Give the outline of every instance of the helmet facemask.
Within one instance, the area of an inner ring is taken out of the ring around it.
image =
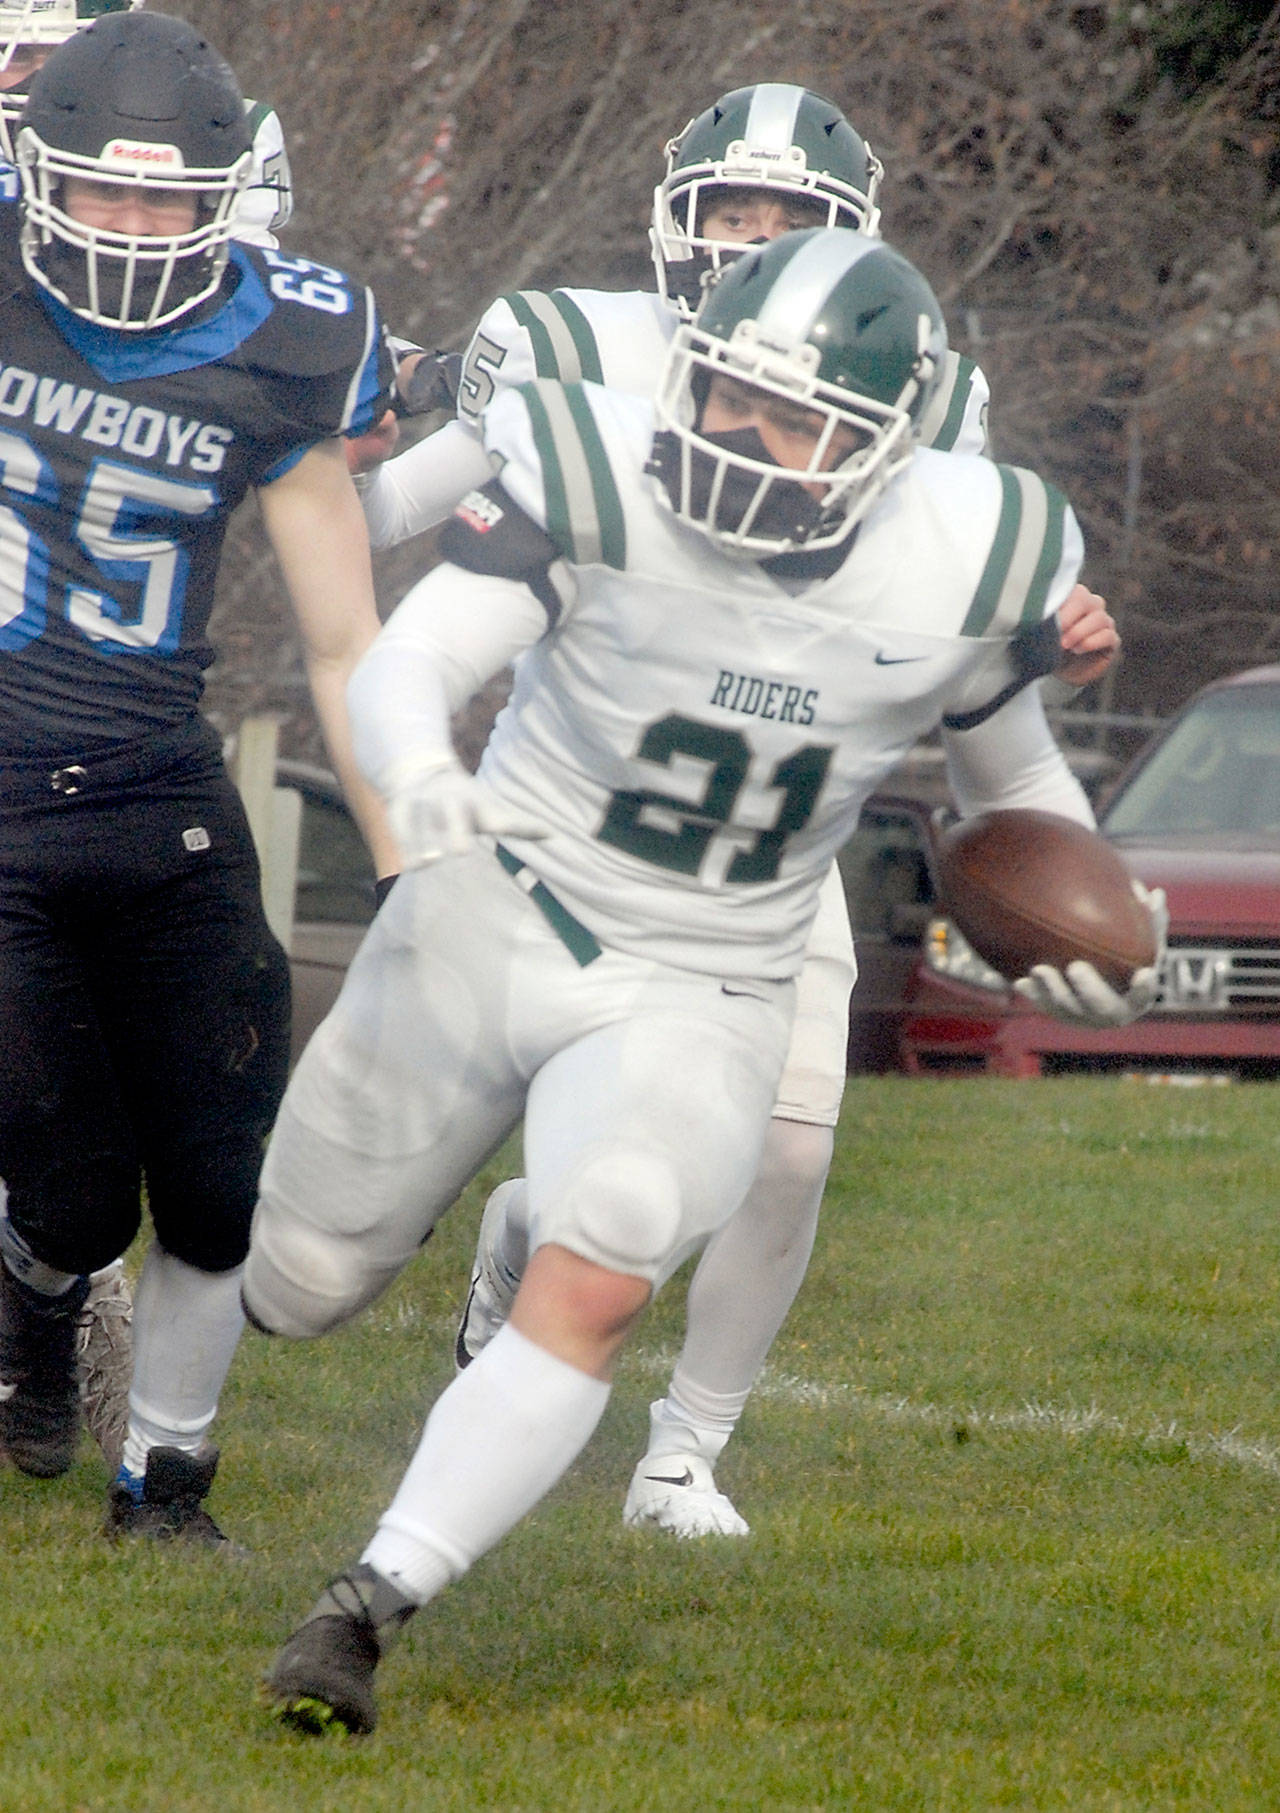
[[[28,273],[74,313],[92,322],[122,330],[145,331],[161,328],[200,305],[218,290],[228,261],[235,203],[252,170],[252,154],[246,150],[229,168],[187,169],[179,147],[147,141],[113,140],[97,158],[61,150],[44,142],[29,125],[18,134],[17,153],[23,194],[22,257]],[[66,210],[64,186],[70,177],[137,188],[141,197],[189,193],[195,204],[195,223],[185,232],[138,236],[84,224]]]
[[[730,191],[746,189],[776,198],[783,205],[804,204],[815,211],[803,224],[876,232],[881,214],[873,199],[882,168],[876,160],[870,196],[816,171],[806,180],[784,181],[775,172],[748,165],[744,146],[730,148],[742,154],[744,162],[700,165],[677,171],[655,190],[651,238],[660,291],[687,320],[696,310],[707,282],[750,246],[708,237],[700,229],[709,211]]]

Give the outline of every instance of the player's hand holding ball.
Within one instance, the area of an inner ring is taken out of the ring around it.
[[[422,867],[445,856],[466,854],[480,835],[540,838],[548,834],[546,825],[500,800],[485,784],[466,771],[455,756],[423,756],[401,765],[387,783],[387,814],[405,869]]]
[[[1156,961],[1135,971],[1123,993],[1107,982],[1092,963],[1081,959],[1068,963],[1064,971],[1047,964],[1036,965],[1027,976],[1014,980],[1013,990],[1039,1010],[1065,1020],[1095,1026],[1122,1026],[1141,1016],[1154,1002],[1158,988],[1159,966],[1164,953],[1168,913],[1163,889],[1149,890],[1136,880],[1132,882],[1133,893],[1151,914]]]
[[[1097,832],[1063,816],[1028,808],[988,813],[947,826],[935,820],[935,854],[942,897],[948,912],[976,952],[1008,979],[1014,991],[1036,1009],[1074,1023],[1100,1027],[1122,1026],[1143,1014],[1155,1000],[1168,923],[1164,892],[1148,890],[1130,875],[1114,848]]]

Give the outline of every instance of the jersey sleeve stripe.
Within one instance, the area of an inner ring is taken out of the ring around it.
[[[557,379],[563,382],[578,382],[583,375],[574,338],[552,298],[541,292],[513,292],[505,298],[518,324],[528,334],[538,377]]]
[[[541,469],[545,507],[545,527],[550,538],[561,553],[574,557],[576,552],[570,528],[566,487],[556,444],[556,439],[540,384],[535,381],[519,386],[528,410],[535,448]]]
[[[961,632],[967,636],[1011,634],[1021,623],[1033,623],[1042,615],[1049,585],[1061,559],[1066,499],[1028,470],[997,465],[1002,494],[1001,508],[988,559]]]
[[[378,316],[372,293],[366,288],[362,293],[365,314],[364,341],[360,358],[354,369],[344,403],[339,433],[372,425],[372,403],[379,391],[379,365],[377,349]]]
[[[542,467],[548,534],[566,557],[581,565],[604,564],[620,568],[625,562],[625,526],[622,507],[595,420],[581,389],[537,380],[520,388],[528,408],[536,448]]]
[[[586,454],[594,498],[596,519],[599,526],[601,557],[604,564],[619,569],[625,567],[626,553],[625,519],[620,498],[598,426],[584,392],[577,385],[565,391],[569,410],[576,424]]]
[[[1036,623],[1043,617],[1050,588],[1062,560],[1067,502],[1065,496],[1053,485],[1037,479],[1037,483],[1044,496],[1046,519],[1045,531],[1039,555],[1028,588],[1022,621],[1028,624]]]
[[[577,353],[580,380],[603,384],[604,376],[600,353],[595,334],[588,317],[565,291],[552,291],[549,299],[558,311],[568,329]]]

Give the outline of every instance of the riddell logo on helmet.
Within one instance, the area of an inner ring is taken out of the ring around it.
[[[118,138],[111,141],[105,146],[99,161],[114,168],[180,170],[185,167],[182,151],[176,145]]]

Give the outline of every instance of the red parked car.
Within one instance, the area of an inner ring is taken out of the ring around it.
[[[1261,1078],[1280,1077],[1280,666],[1250,670],[1201,690],[1122,776],[1099,809],[1099,824],[1138,878],[1165,891],[1170,911],[1169,943],[1157,1005],[1128,1028],[1087,1031],[1042,1015],[1014,998],[935,907],[926,833],[927,807],[905,798],[873,800],[855,841],[842,857],[862,972],[851,1017],[851,1067],[899,1068],[916,1075],[985,1074],[1023,1076],[1089,1070]]]

